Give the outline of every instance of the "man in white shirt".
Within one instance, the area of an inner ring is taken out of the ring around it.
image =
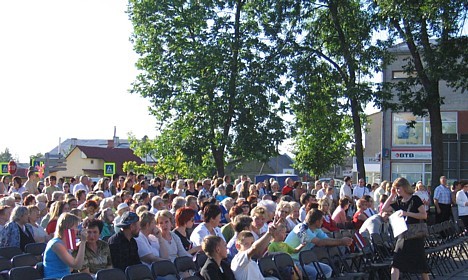
[[[322,181],[322,187],[319,191],[318,189],[316,196],[316,199],[321,199],[326,196],[326,191],[328,187],[328,183],[324,181],[323,183]]]
[[[348,201],[353,201],[352,198],[352,189],[351,178],[348,176],[347,175],[344,179],[345,182],[340,189],[340,199],[347,198],[350,200]]]
[[[89,180],[87,176],[85,175],[80,177],[80,183],[76,184],[73,189],[73,194],[76,195],[76,192],[81,189],[84,190],[85,190],[86,194],[89,192],[88,186]]]
[[[365,186],[365,180],[362,178],[360,178],[358,182],[359,182],[358,186],[355,187],[353,191],[353,197],[355,200],[356,201],[363,197],[364,195],[368,195],[370,193],[369,189]]]

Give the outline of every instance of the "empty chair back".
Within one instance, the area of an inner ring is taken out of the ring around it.
[[[153,262],[151,268],[153,275],[155,279],[159,276],[164,277],[164,279],[177,280],[179,279],[179,274],[178,276],[177,270],[175,266],[171,261],[167,260],[160,260],[162,261]]]
[[[8,259],[12,259],[14,256],[18,255],[23,254],[23,251],[18,247],[4,247],[0,248],[0,256]]]
[[[35,255],[29,253],[25,253],[25,254],[18,255],[13,257],[11,260],[12,267],[29,266],[34,266],[37,264],[38,260]]]
[[[280,274],[271,256],[266,256],[257,260],[258,265],[261,272],[264,277],[273,277],[280,278]]]
[[[182,257],[177,257],[174,261],[175,266],[179,275],[183,272],[192,272],[191,274],[195,273],[197,270],[197,268],[194,262],[193,261],[192,257],[186,256],[180,256]]]
[[[299,259],[301,266],[307,265],[316,262],[318,262],[318,259],[314,252],[311,250],[304,250],[299,253]]]
[[[128,280],[150,280],[154,279],[150,269],[144,264],[138,264],[136,265],[128,266],[125,271],[126,276]]]
[[[0,257],[0,272],[2,271],[6,271],[10,270],[12,266],[11,264],[11,260],[3,257]]]
[[[47,244],[45,243],[30,243],[25,246],[25,253],[29,253],[34,255],[37,256],[41,256],[44,252]]]
[[[30,280],[43,279],[43,277],[38,270],[37,271],[34,267],[28,266],[24,266],[22,267],[18,267],[12,268],[9,272],[9,280]]]
[[[298,271],[297,271],[293,260],[289,254],[283,253],[278,254],[273,256],[273,260],[279,272],[282,277],[280,278],[287,278],[291,276],[293,272],[298,276],[299,275]]]
[[[201,269],[207,261],[208,257],[205,253],[197,253],[195,257],[195,262],[198,270],[202,270]]]
[[[62,276],[62,280],[94,280],[92,276],[90,274],[86,273],[72,273],[74,274],[67,275],[63,277]]]
[[[126,280],[126,276],[124,272],[120,269],[116,268],[113,268],[109,269],[105,269],[99,270],[96,274],[96,280]]]

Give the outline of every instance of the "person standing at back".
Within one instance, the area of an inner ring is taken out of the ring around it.
[[[74,185],[73,190],[73,195],[77,195],[75,194],[80,190],[84,190],[86,194],[89,192],[88,186],[89,180],[90,179],[86,176],[81,176],[80,178],[80,182],[78,184]]]
[[[30,170],[27,175],[28,177],[27,181],[25,182],[23,186],[30,194],[34,194],[35,195],[39,194],[39,191],[37,187],[38,176],[34,170]]]
[[[353,197],[355,200],[356,201],[360,199],[365,195],[369,195],[370,191],[369,190],[366,186],[365,184],[365,180],[362,178],[360,178],[358,182],[358,186],[355,187],[353,191]]]
[[[447,180],[445,176],[440,176],[440,185],[435,189],[434,194],[434,204],[436,209],[436,213],[435,222],[440,223],[444,221],[449,221],[451,214],[451,192],[447,184]]]
[[[463,222],[465,229],[468,229],[468,182],[464,182],[461,190],[457,192],[456,196],[456,200],[458,207],[458,211],[459,217]]]

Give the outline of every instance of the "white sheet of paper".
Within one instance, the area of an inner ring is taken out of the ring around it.
[[[403,210],[398,210],[389,217],[389,222],[391,226],[393,231],[394,237],[396,237],[403,233],[403,232],[407,231],[407,226],[404,218],[400,216],[400,214],[402,211]]]

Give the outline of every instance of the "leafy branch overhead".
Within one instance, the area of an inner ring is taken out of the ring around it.
[[[162,126],[162,134],[171,129],[181,132],[179,136],[181,140],[177,149],[185,155],[200,160],[206,153],[210,153],[215,163],[218,175],[223,175],[226,158],[267,158],[276,152],[276,145],[285,138],[284,125],[281,115],[284,105],[280,98],[283,91],[279,73],[282,63],[273,45],[261,39],[264,31],[258,20],[255,3],[239,1],[145,1],[131,0],[128,11],[134,26],[134,34],[132,38],[136,51],[140,56],[136,66],[142,71],[134,83],[131,91],[151,100],[152,106],[151,111]]]

